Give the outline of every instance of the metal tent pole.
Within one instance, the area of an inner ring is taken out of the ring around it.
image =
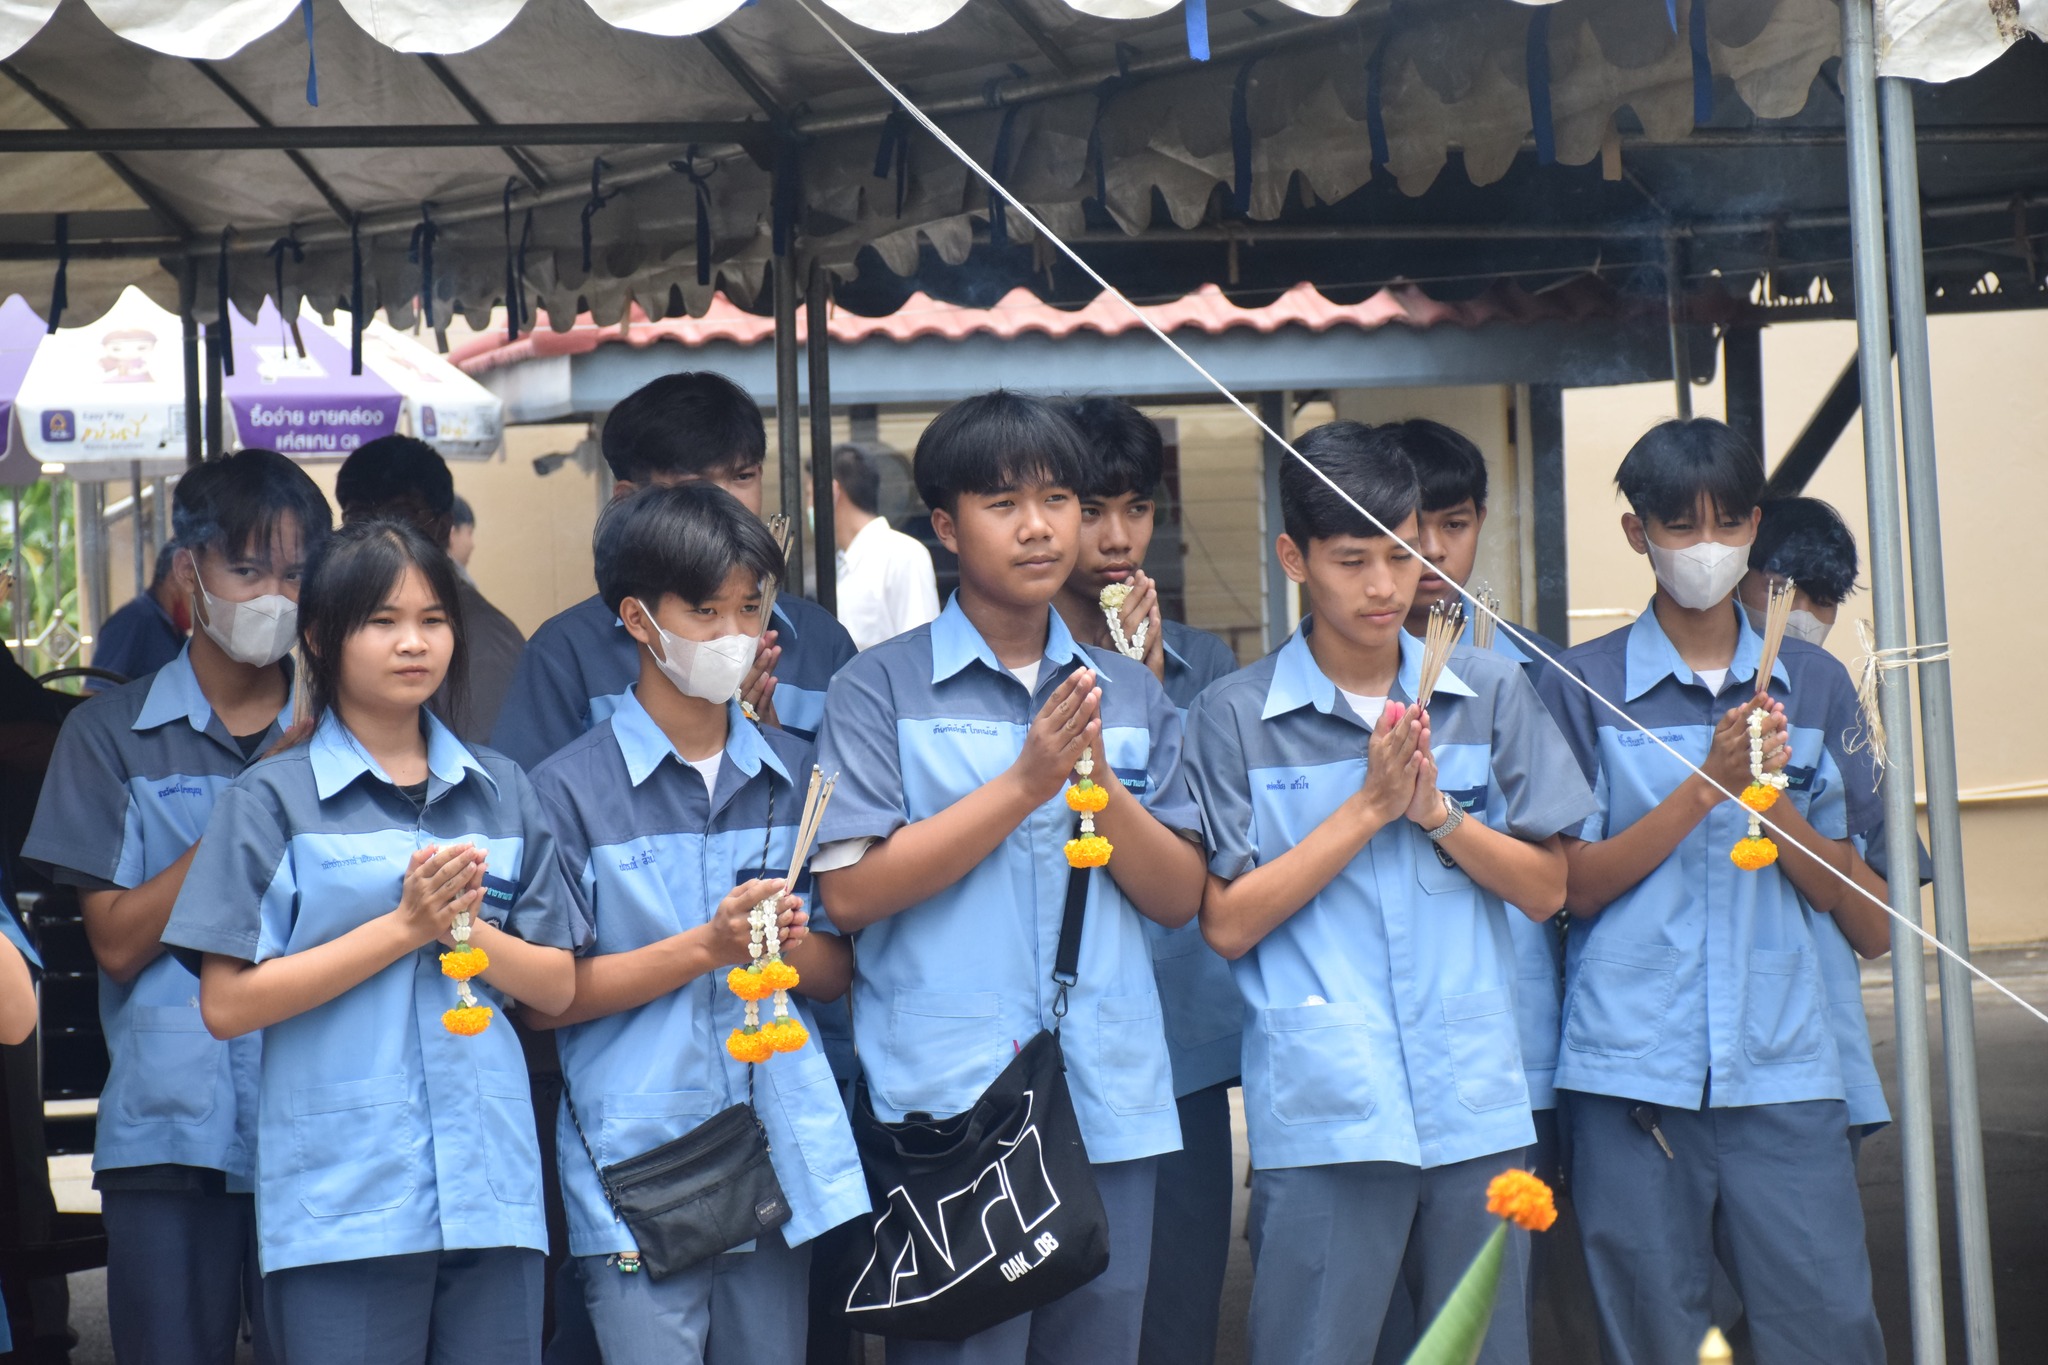
[[[1561,386],[1533,384],[1529,386],[1528,432],[1531,454],[1533,531],[1536,574],[1535,597],[1535,630],[1561,646],[1570,643],[1568,561],[1566,527],[1565,456],[1562,396]]]
[[[1728,327],[1723,336],[1724,412],[1726,423],[1747,441],[1760,457],[1766,457],[1761,326],[1744,324]]]
[[[223,351],[218,322],[205,326],[204,353],[207,387],[205,398],[205,454],[208,459],[219,458],[224,452],[224,368]]]
[[[131,496],[130,518],[133,568],[137,596],[148,590],[149,547],[145,540],[148,523],[144,508],[144,483],[141,461],[132,461],[130,468]]]
[[[195,316],[197,259],[188,258],[180,280],[181,349],[185,408],[185,454],[188,467],[201,463],[204,457],[203,434],[201,423],[202,411],[199,326]]]
[[[1873,0],[1843,0],[1843,90],[1866,471],[1873,608],[1879,649],[1898,649],[1906,638],[1898,473],[1895,460],[1885,234],[1876,103]],[[1927,1035],[1925,961],[1919,940],[1894,923],[1892,960],[1900,1091],[1904,1207],[1914,1360],[1917,1365],[1941,1365],[1945,1356],[1940,1250]],[[1896,669],[1878,673],[1879,706],[1888,737],[1890,764],[1884,786],[1889,898],[1895,913],[1919,924],[1918,852],[1909,697]]]
[[[1274,543],[1283,528],[1279,492],[1279,469],[1288,455],[1271,437],[1262,437],[1261,550],[1265,591],[1263,601],[1264,650],[1271,652],[1287,639],[1291,629],[1289,604],[1295,588],[1280,567]],[[1260,418],[1268,428],[1291,440],[1291,394],[1284,391],[1259,392],[1256,401]]]
[[[798,290],[793,247],[773,259],[772,289],[774,317],[777,432],[780,461],[780,510],[790,518],[792,548],[786,568],[786,585],[800,595],[805,589],[803,537],[804,507],[801,473],[801,435],[799,427],[798,360],[795,318]]]
[[[1664,271],[1667,300],[1667,329],[1677,418],[1690,419],[1694,414],[1687,340],[1682,328],[1684,273],[1683,243],[1676,234],[1666,234],[1664,241]]]
[[[829,375],[829,278],[822,265],[813,262],[806,297],[806,345],[812,469],[816,601],[827,611],[836,614],[836,539],[833,518],[832,476],[832,416]]]
[[[1921,231],[1915,108],[1911,84],[1897,77],[1879,80],[1884,172],[1891,238],[1891,280],[1901,415],[1916,645],[1932,657],[1917,664],[1928,817],[1933,859],[1936,933],[1942,943],[1967,958],[1969,945],[1950,669],[1944,654],[1948,632]],[[1970,1365],[1996,1365],[1998,1354],[1971,977],[1963,964],[1944,956],[1939,966],[1945,1065],[1967,1355]]]

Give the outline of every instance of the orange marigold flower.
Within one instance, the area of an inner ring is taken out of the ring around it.
[[[484,1031],[491,1022],[494,1012],[490,1006],[461,1006],[445,1011],[443,1015],[444,1026],[450,1033],[466,1037],[474,1036]]]
[[[764,971],[749,967],[735,967],[730,970],[726,979],[729,990],[742,1001],[761,1001],[772,995],[775,988],[766,982]]]
[[[1495,1178],[1488,1186],[1488,1212],[1513,1222],[1519,1227],[1534,1231],[1546,1231],[1554,1224],[1557,1214],[1552,1190],[1530,1171],[1508,1170]]]
[[[762,965],[759,975],[771,991],[787,991],[799,985],[800,976],[796,969],[780,958],[775,958]]]
[[[1752,783],[1745,788],[1740,795],[1740,803],[1752,811],[1763,812],[1771,808],[1778,799],[1779,791],[1775,786],[1764,783]]]
[[[1104,866],[1109,861],[1113,848],[1106,838],[1099,835],[1091,835],[1067,841],[1064,847],[1065,856],[1071,867],[1088,868]]]
[[[1774,842],[1766,837],[1745,837],[1732,848],[1730,856],[1735,865],[1746,871],[1757,871],[1777,861],[1779,851]]]
[[[755,1064],[766,1062],[775,1050],[764,1030],[739,1028],[732,1031],[729,1035],[726,1046],[730,1055],[741,1062]]]
[[[800,1021],[791,1016],[769,1022],[762,1026],[761,1033],[768,1038],[774,1051],[784,1053],[799,1051],[809,1039],[808,1031]]]
[[[487,954],[481,949],[471,945],[464,945],[439,956],[440,968],[443,975],[458,980],[467,980],[480,974],[489,968],[490,962]]]
[[[1078,813],[1098,813],[1104,810],[1108,804],[1107,789],[1086,779],[1070,786],[1065,793],[1066,802],[1070,809]]]

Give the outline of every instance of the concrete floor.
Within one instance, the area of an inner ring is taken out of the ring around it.
[[[2048,1357],[2048,1191],[2048,1027],[1981,984],[1975,994],[2001,1365],[2044,1365]],[[1898,1128],[1895,1124],[1865,1143],[1859,1169],[1877,1300],[1892,1365],[1912,1365]],[[114,1365],[105,1327],[104,1273],[72,1276],[73,1326],[81,1338],[72,1358],[76,1365]],[[1240,1235],[1233,1238],[1217,1365],[1242,1365],[1246,1358],[1244,1321],[1251,1281],[1248,1249]],[[1865,965],[1865,1004],[1881,1071],[1897,1112],[1893,1006],[1888,962]],[[2048,946],[1982,953],[1978,964],[2039,1008],[2048,1009]],[[1942,1229],[1949,1358],[1966,1359],[1952,1211],[1943,1208]],[[1939,1016],[1930,987],[1929,1026],[1935,1049],[1936,1149],[1944,1199],[1950,1175]],[[1242,1230],[1247,1192],[1238,1190],[1235,1226]],[[1242,1113],[1236,1120],[1240,1167],[1244,1161]],[[245,1349],[236,1365],[251,1360]]]

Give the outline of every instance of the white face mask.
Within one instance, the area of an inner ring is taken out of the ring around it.
[[[1831,629],[1831,624],[1823,621],[1810,611],[1795,608],[1789,612],[1786,624],[1786,635],[1816,646],[1823,645]],[[1764,613],[1745,604],[1744,608],[1753,629],[1761,633],[1765,626]]]
[[[728,702],[736,695],[758,652],[759,638],[743,634],[732,634],[701,642],[684,639],[663,628],[643,602],[639,604],[661,639],[663,657],[652,656],[659,669],[682,694],[716,703]]]
[[[206,590],[195,555],[192,559],[194,577],[205,608],[198,624],[230,658],[247,665],[267,668],[289,653],[297,639],[298,603],[281,594],[267,594],[245,601],[230,601],[218,598]]]
[[[1690,610],[1706,610],[1722,603],[1748,572],[1749,544],[1730,545],[1707,541],[1677,549],[1667,549],[1645,539],[1656,578],[1678,604]]]

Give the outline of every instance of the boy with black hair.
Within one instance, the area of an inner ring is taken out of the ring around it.
[[[1166,1031],[1183,1146],[1160,1159],[1140,1365],[1168,1365],[1213,1359],[1228,1251],[1233,1190],[1229,1089],[1238,1082],[1242,1007],[1226,963],[1202,941],[1198,923],[1170,931],[1147,920]],[[1182,719],[1198,693],[1238,667],[1234,652],[1220,638],[1177,621],[1162,620],[1156,585],[1142,567],[1154,533],[1165,456],[1159,427],[1126,401],[1097,395],[1066,405],[1091,453],[1078,486],[1081,520],[1077,560],[1054,604],[1075,639],[1100,648],[1115,648],[1099,596],[1112,583],[1132,588],[1121,609],[1124,637],[1135,643],[1142,624],[1145,635],[1142,661],[1161,682]]]
[[[611,507],[597,529],[594,562],[602,601],[623,620],[640,656],[638,681],[606,720],[542,764],[533,776],[576,903],[595,935],[577,963],[575,1000],[562,1014],[527,1021],[556,1031],[567,1083],[554,1146],[568,1211],[569,1253],[578,1263],[585,1306],[606,1360],[795,1361],[802,1359],[812,1238],[868,1209],[865,1183],[825,1056],[815,1039],[772,1061],[758,1081],[723,1046],[744,1008],[725,984],[726,969],[749,962],[749,911],[765,898],[781,895],[785,958],[801,973],[800,993],[831,999],[844,991],[851,963],[845,940],[807,933],[806,914],[786,881],[813,761],[809,743],[745,719],[736,699],[763,624],[763,589],[783,572],[781,552],[757,516],[723,490],[703,484],[647,489]],[[754,1244],[657,1281],[640,1271],[634,1234],[614,1217],[593,1162],[622,1160],[684,1136],[720,1110],[749,1098],[766,1131],[791,1220]]]
[[[446,460],[426,442],[395,434],[368,441],[350,454],[337,471],[335,489],[345,523],[380,518],[407,520],[443,549],[450,548],[459,500]],[[457,586],[468,665],[459,683],[451,676],[430,702],[428,707],[468,745],[482,745],[489,739],[527,644],[516,623],[486,599],[466,572],[457,574]]]
[[[458,494],[454,499],[452,509],[451,530],[447,548],[449,554],[466,576],[475,545],[476,515],[470,503]]]
[[[940,539],[960,557],[961,586],[937,620],[864,652],[835,678],[827,699],[819,762],[840,777],[813,866],[837,931],[860,934],[853,989],[856,1038],[873,1108],[884,1122],[900,1122],[911,1110],[947,1117],[970,1109],[1023,1043],[1059,1025],[1080,1130],[1108,1219],[1109,1269],[1059,1300],[959,1342],[889,1341],[890,1364],[1024,1365],[1027,1360],[1129,1365],[1137,1359],[1158,1161],[1181,1142],[1145,918],[1174,929],[1193,917],[1202,883],[1195,814],[1181,782],[1181,725],[1166,694],[1140,663],[1077,642],[1051,604],[1073,570],[1082,521],[1075,487],[1090,456],[1079,432],[1056,405],[1000,390],[955,404],[928,427],[917,447],[914,473]],[[1094,819],[1114,853],[1089,879],[1077,981],[1069,991],[1050,979],[1070,872],[1062,849],[1076,823],[1061,795],[1085,753],[1108,804]]]
[[[623,497],[642,487],[704,481],[726,489],[758,517],[762,507],[766,425],[752,397],[726,377],[712,372],[687,372],[660,377],[623,399],[606,417],[601,438],[604,457],[616,481],[612,496]],[[637,649],[618,617],[595,595],[544,622],[529,642],[493,733],[493,745],[529,769],[612,713],[637,676]],[[827,681],[855,653],[849,635],[830,615],[784,584],[741,696],[759,715],[808,741],[816,736]]]
[[[163,933],[220,795],[288,729],[301,573],[332,530],[328,503],[306,472],[275,451],[245,449],[192,468],[178,483],[173,501],[174,579],[198,627],[183,652],[150,676],[101,694],[73,711],[60,733],[23,856],[77,891],[86,935],[99,966],[100,1018],[111,1064],[98,1106],[93,1163],[108,1245],[108,1322],[117,1357],[182,1365],[231,1365],[245,1309],[255,1324],[258,1360],[272,1359],[258,1279],[253,1201],[260,1036],[217,1042],[201,1018],[196,966],[165,951]]]
[[[1514,970],[1507,915],[1547,918],[1563,903],[1566,871],[1559,836],[1593,809],[1564,744],[1519,666],[1493,653],[1455,649],[1426,709],[1416,705],[1424,645],[1403,628],[1424,564],[1385,532],[1415,537],[1419,494],[1414,468],[1394,430],[1336,421],[1307,434],[1279,477],[1285,528],[1276,545],[1284,572],[1307,590],[1310,615],[1276,653],[1206,690],[1190,710],[1189,770],[1210,851],[1201,930],[1232,967],[1244,1003],[1244,1106],[1253,1162],[1252,1365],[1336,1365],[1369,1355],[1410,1260],[1419,1270],[1422,1319],[1435,1316],[1494,1227],[1484,1191],[1493,1177],[1518,1164],[1534,1136],[1512,1007]],[[1528,1349],[1523,1297],[1526,1236],[1515,1235],[1502,1267],[1500,1297],[1479,1359],[1492,1365],[1524,1365]]]
[[[1615,481],[1630,505],[1621,522],[1632,548],[1649,557],[1658,585],[1650,606],[1633,624],[1571,650],[1539,685],[1597,795],[1600,808],[1568,839],[1570,933],[1564,1031],[1557,1080],[1572,1131],[1573,1186],[1608,1359],[1614,1365],[1657,1365],[1689,1356],[1709,1327],[1712,1266],[1718,1258],[1745,1303],[1759,1362],[1813,1360],[1870,1365],[1883,1359],[1850,1146],[1843,1063],[1826,1004],[1809,912],[1834,916],[1850,936],[1875,909],[1839,880],[1853,868],[1850,837],[1867,829],[1870,772],[1832,740],[1855,724],[1854,688],[1834,658],[1799,639],[1786,639],[1768,678],[1758,678],[1761,641],[1733,600],[1755,541],[1764,473],[1758,454],[1721,422],[1696,418],[1659,424],[1629,450]],[[1747,810],[1724,795],[1751,783],[1750,713],[1762,708],[1764,768],[1790,779],[1768,816],[1778,828],[1776,863],[1748,871],[1729,857],[1746,832]],[[1591,694],[1624,709],[1625,721]]]
[[[1794,602],[1786,628],[1788,636],[1821,646],[1836,621],[1840,605],[1856,590],[1859,565],[1856,541],[1837,511],[1823,500],[1805,497],[1786,497],[1763,501],[1757,534],[1749,555],[1749,569],[1736,591],[1753,627],[1761,629],[1771,587],[1790,579],[1795,585]]]

